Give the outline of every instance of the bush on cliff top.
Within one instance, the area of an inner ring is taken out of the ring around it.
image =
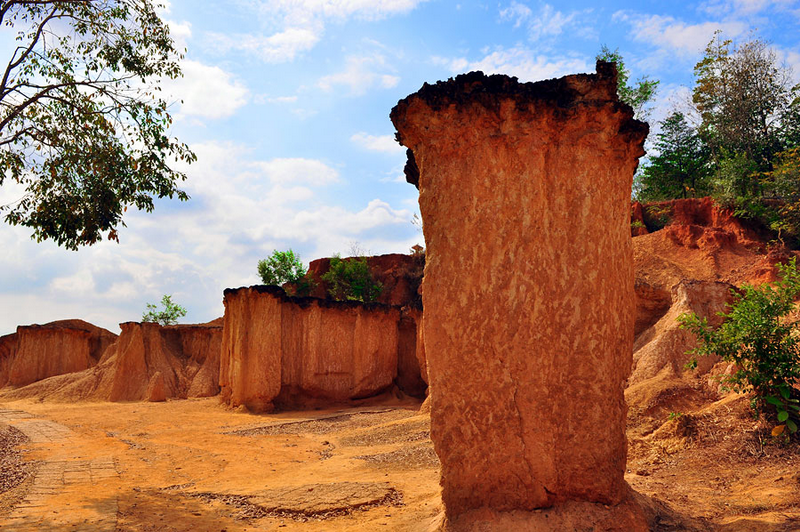
[[[694,356],[719,355],[723,360],[736,363],[736,372],[723,378],[722,383],[737,392],[754,392],[752,405],[757,414],[761,411],[777,422],[772,434],[777,436],[785,432],[796,433],[800,424],[800,394],[795,387],[800,381],[800,340],[798,323],[787,323],[786,316],[794,310],[794,300],[800,293],[800,275],[794,258],[786,265],[778,264],[782,279],[773,286],[767,285],[756,287],[744,285],[740,291],[732,290],[735,301],[729,313],[720,313],[726,320],[716,329],[711,329],[706,318],[700,318],[694,312],[678,317],[682,327],[697,335],[698,346],[689,352]],[[696,365],[694,357],[689,367]]]
[[[150,322],[157,323],[163,326],[172,325],[176,324],[179,318],[186,316],[187,310],[183,307],[172,302],[171,295],[163,295],[161,303],[164,308],[158,312],[157,305],[148,303],[147,310],[142,317],[142,322]]]
[[[281,286],[290,284],[287,290],[290,294],[304,296],[309,294],[315,286],[313,280],[306,277],[307,272],[301,261],[299,256],[290,249],[286,251],[273,250],[271,257],[258,261],[257,270],[263,284]]]
[[[329,270],[321,278],[329,285],[328,292],[335,300],[355,300],[365,302],[373,302],[378,298],[383,288],[382,284],[375,280],[370,270],[366,257],[355,257],[343,259],[337,254],[331,258]]]

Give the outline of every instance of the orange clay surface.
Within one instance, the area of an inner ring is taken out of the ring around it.
[[[208,531],[305,530],[312,531],[435,530],[441,517],[437,462],[429,437],[429,415],[419,412],[419,404],[389,399],[349,409],[256,415],[234,412],[219,405],[219,398],[151,403],[90,403],[68,404],[28,400],[0,403],[0,422],[22,431],[30,440],[20,446],[26,462],[35,462],[33,473],[26,482],[0,495],[0,530],[17,531],[79,530],[88,531]],[[681,516],[697,518],[702,530],[800,530],[800,453],[777,443],[760,443],[761,428],[751,418],[744,399],[730,396],[677,419],[631,426],[628,480],[637,491],[666,503]],[[662,530],[682,530],[664,522]]]

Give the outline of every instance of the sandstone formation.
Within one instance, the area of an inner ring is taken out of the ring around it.
[[[203,325],[179,325],[163,327],[154,323],[143,323],[130,322],[121,324],[122,332],[117,342],[103,358],[110,362],[112,378],[109,401],[122,401],[151,400],[151,393],[166,398],[206,397],[216,395],[219,389],[217,384],[219,357],[221,347],[222,327],[219,323]]]
[[[8,335],[0,336],[0,388],[4,387],[8,382],[9,370],[15,354],[17,346],[17,338],[16,334],[10,334]]]
[[[398,374],[398,359],[407,360],[407,355],[398,356],[398,348],[409,345],[407,341],[399,342],[400,309],[386,305],[331,301],[308,297],[304,298],[289,297],[279,287],[256,286],[248,288],[229,289],[224,292],[225,313],[220,380],[223,400],[233,407],[243,405],[252,411],[266,411],[276,406],[299,406],[309,400],[342,401],[372,396],[389,388]]]
[[[371,273],[376,280],[382,284],[383,289],[376,302],[396,306],[410,306],[416,308],[421,308],[421,298],[418,292],[422,277],[425,257],[423,253],[409,255],[399,254],[389,254],[366,257]],[[324,299],[329,299],[327,284],[321,278],[330,269],[330,258],[323,258],[312,261],[309,265],[308,275],[317,284],[311,296]]]
[[[634,326],[634,336],[637,337],[644,331],[660,320],[667,312],[671,306],[672,300],[669,288],[659,287],[653,286],[644,281],[637,278],[634,287],[636,298],[636,310]]]
[[[424,87],[399,103],[390,113],[400,142],[410,149],[409,180],[418,182],[427,253],[423,288],[423,328],[431,397],[431,436],[442,464],[443,501],[451,524],[473,509],[499,513],[547,507],[573,501],[619,505],[630,493],[623,477],[626,459],[624,382],[630,370],[634,315],[633,266],[631,258],[630,199],[632,177],[648,130],[617,97],[615,66],[599,62],[598,73],[524,84],[506,76],[472,73]],[[635,526],[618,519],[619,526],[646,527],[638,517]]]
[[[628,382],[630,386],[654,377],[660,373],[680,376],[685,370],[685,366],[691,358],[686,352],[697,345],[693,334],[681,328],[677,318],[685,313],[694,312],[702,318],[707,318],[711,326],[718,326],[722,320],[718,313],[729,311],[733,298],[731,291],[732,285],[726,283],[683,280],[672,289],[672,304],[668,312],[651,328],[637,338],[634,346],[633,369]],[[700,357],[694,375],[702,375],[720,360],[714,357]]]
[[[720,383],[713,377],[713,373],[722,373],[728,369],[729,364],[721,362],[717,356],[698,357],[696,370],[687,370],[686,365],[692,356],[686,353],[697,345],[695,336],[682,328],[676,318],[685,313],[693,312],[708,320],[712,326],[717,326],[722,322],[719,312],[728,312],[734,299],[731,293],[732,285],[723,282],[683,280],[671,289],[672,304],[669,310],[660,320],[637,337],[634,345],[633,368],[624,394],[629,408],[629,432],[635,434],[646,434],[661,423],[670,413],[692,411],[716,398]]]
[[[96,365],[105,349],[116,339],[116,335],[106,330],[80,320],[63,320],[41,325],[19,326],[16,333],[0,338],[0,387],[7,385],[19,387],[53,376],[81,371]]]
[[[744,283],[759,284],[776,280],[777,272],[774,266],[776,262],[785,262],[797,252],[790,252],[780,245],[766,246],[771,237],[753,222],[736,218],[731,211],[716,205],[711,198],[697,198],[643,205],[644,217],[652,232],[633,238],[634,258],[637,284],[647,285],[656,290],[669,292],[673,286],[683,279],[691,279],[707,281],[724,281],[738,286]],[[665,225],[661,230],[655,221]]]
[[[219,367],[222,332],[221,319],[207,324],[163,326],[157,324],[128,322],[120,325],[122,332],[118,339],[106,349],[98,364],[83,371],[48,378],[16,390],[4,391],[4,396],[9,398],[40,397],[71,401],[78,400],[125,401],[163,400],[170,398],[203,397],[216,395],[219,391]]]

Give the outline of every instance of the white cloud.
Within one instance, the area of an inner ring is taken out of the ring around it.
[[[373,87],[392,88],[399,84],[400,78],[385,71],[391,70],[383,54],[376,53],[371,55],[361,56],[351,56],[347,57],[344,70],[320,78],[317,85],[325,91],[332,91],[334,87],[340,85],[347,86],[351,95],[363,95]]]
[[[271,97],[267,97],[266,96],[257,98],[257,103],[272,103],[279,104],[296,103],[299,97],[295,96],[289,96]]]
[[[339,175],[337,171],[320,161],[300,158],[280,158],[254,164],[272,183],[303,183],[315,186],[330,184],[339,181]]]
[[[310,50],[321,40],[328,22],[342,23],[351,18],[373,21],[410,12],[418,5],[427,0],[252,0],[244,3],[246,8],[258,14],[265,24],[275,29],[275,33],[268,35],[240,34],[231,36],[217,33],[207,33],[207,47],[220,53],[235,51],[247,53],[269,63],[279,63],[292,61],[299,55]]]
[[[218,119],[230,117],[241,107],[247,103],[249,96],[249,91],[245,85],[234,78],[231,74],[216,66],[209,66],[193,60],[184,60],[181,64],[184,77],[173,80],[164,81],[165,92],[173,97],[183,101],[180,111],[181,115],[193,116],[211,119]]]
[[[186,21],[181,22],[177,22],[169,20],[165,20],[170,30],[170,36],[173,40],[175,44],[175,49],[180,52],[186,49],[188,41],[192,37],[191,23]]]
[[[233,50],[244,52],[259,58],[266,63],[277,63],[290,62],[301,53],[312,49],[319,41],[321,37],[321,29],[317,27],[313,28],[301,28],[293,27],[269,36],[246,34],[238,34],[230,35],[210,32],[206,34],[206,45],[218,53],[225,54]]]
[[[279,16],[288,24],[306,24],[314,20],[325,19],[343,20],[352,17],[364,20],[379,20],[394,15],[407,13],[426,0],[259,0],[254,3],[263,17],[270,21]]]
[[[515,28],[523,27],[527,29],[530,40],[535,41],[558,36],[568,29],[576,30],[583,35],[591,33],[590,26],[584,20],[593,10],[574,10],[567,13],[557,10],[550,4],[543,4],[536,14],[527,6],[515,1],[509,6],[500,11],[500,18],[504,21],[513,21]]]
[[[350,140],[362,147],[369,150],[392,154],[404,154],[405,150],[395,139],[393,135],[388,135],[374,136],[363,132],[359,132],[351,136]]]
[[[700,9],[705,12],[713,16],[730,19],[735,18],[750,17],[774,8],[779,11],[790,10],[797,7],[797,0],[711,0],[700,5]]]
[[[631,36],[634,40],[652,45],[673,52],[689,55],[701,52],[711,40],[716,30],[722,30],[726,37],[735,37],[744,33],[749,29],[746,23],[734,21],[728,22],[707,22],[696,24],[687,24],[670,16],[650,15],[644,15],[621,11],[614,14],[613,19],[617,21],[628,22],[631,26]]]
[[[531,50],[520,46],[508,49],[500,47],[478,60],[470,61],[465,58],[454,58],[450,59],[438,57],[433,58],[434,63],[442,65],[454,73],[480,70],[487,74],[499,73],[517,77],[522,81],[535,81],[583,72],[594,72],[594,65],[589,64],[586,60],[573,57],[551,57],[544,55],[537,55]]]

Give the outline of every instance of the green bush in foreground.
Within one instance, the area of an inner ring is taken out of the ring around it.
[[[723,360],[736,363],[736,372],[723,378],[722,383],[738,393],[753,392],[752,405],[757,414],[763,413],[778,420],[772,434],[778,436],[787,431],[795,435],[800,423],[799,393],[794,387],[800,380],[800,341],[797,324],[786,322],[785,318],[794,308],[794,300],[800,293],[800,277],[794,257],[787,265],[778,265],[782,279],[773,285],[754,286],[744,285],[740,291],[732,290],[735,300],[729,313],[720,313],[726,319],[718,329],[711,329],[707,320],[692,313],[679,316],[680,325],[697,336],[698,346],[689,352],[694,356],[719,355]],[[689,367],[697,365],[694,357]]]
[[[161,303],[164,308],[160,311],[157,310],[157,305],[148,303],[147,310],[142,317],[142,322],[150,322],[157,323],[163,326],[176,324],[179,318],[186,316],[187,312],[185,308],[172,302],[170,295],[163,295]]]
[[[337,254],[331,258],[329,270],[321,277],[329,286],[328,291],[335,300],[355,300],[365,302],[375,301],[379,296],[383,288],[382,284],[375,280],[370,270],[366,257],[355,257],[343,259]]]

